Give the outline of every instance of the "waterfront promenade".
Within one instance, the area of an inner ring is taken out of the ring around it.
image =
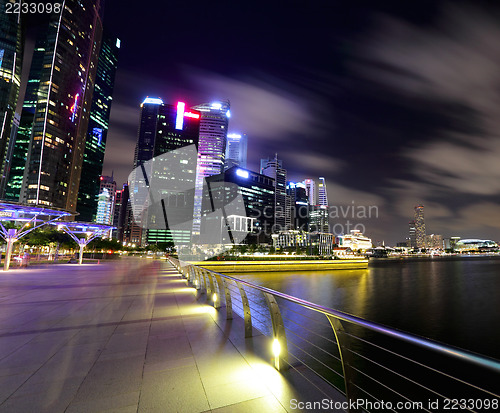
[[[18,269],[0,273],[0,412],[121,412],[296,412],[289,400],[308,401],[320,400],[325,397],[299,375],[292,372],[281,374],[270,365],[270,340],[255,330],[253,338],[244,339],[243,321],[238,317],[226,322],[223,308],[219,314],[183,280],[169,263],[143,259],[124,259],[113,263],[81,265],[61,264],[38,268]],[[341,395],[334,395],[336,400],[343,400]]]

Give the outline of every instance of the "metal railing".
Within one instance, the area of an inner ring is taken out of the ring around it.
[[[500,361],[407,333],[339,311],[319,305],[239,279],[169,258],[178,271],[198,290],[206,293],[208,301],[217,309],[225,305],[227,319],[232,319],[234,311],[244,318],[245,337],[251,337],[253,327],[271,337],[275,354],[273,361],[278,370],[293,369],[314,385],[307,377],[311,371],[346,396],[349,402],[347,411],[428,411],[457,410],[474,412],[500,410]],[[328,397],[324,390],[318,387],[319,391]]]

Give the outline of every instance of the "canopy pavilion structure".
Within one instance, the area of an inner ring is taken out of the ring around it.
[[[52,224],[61,218],[74,215],[74,214],[67,211],[55,209],[51,209],[41,206],[29,206],[5,202],[0,202],[0,237],[4,239],[7,244],[5,254],[4,267],[4,271],[9,270],[12,252],[14,243],[36,229],[48,224]],[[8,228],[7,222],[21,223],[24,225],[12,228]]]
[[[85,222],[72,221],[70,222],[52,222],[52,225],[57,226],[57,229],[65,232],[79,245],[79,264],[82,264],[83,260],[83,253],[85,248],[90,242],[96,238],[107,234],[110,230],[115,229],[115,227],[108,225]]]

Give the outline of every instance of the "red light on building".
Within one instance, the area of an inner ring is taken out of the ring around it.
[[[200,117],[200,115],[192,112],[184,112],[184,116],[187,117],[197,119],[201,118]]]

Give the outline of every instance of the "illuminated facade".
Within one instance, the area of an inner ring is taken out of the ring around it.
[[[275,202],[274,200],[275,216],[274,223],[275,227],[275,231],[282,231],[291,228],[291,204],[290,197],[286,194],[287,171],[282,166],[282,161],[278,159],[276,153],[275,158],[265,159],[261,159],[261,173],[274,179],[275,187]]]
[[[111,225],[113,224],[114,213],[115,203],[116,183],[112,177],[106,176],[100,176],[100,183],[98,199],[96,223]]]
[[[309,207],[305,184],[301,183],[297,183],[289,182],[286,190],[291,202],[291,221],[292,227],[296,230],[302,230],[307,231],[309,227]]]
[[[200,231],[201,208],[204,178],[222,173],[224,168],[227,132],[230,114],[230,106],[229,101],[218,101],[210,103],[205,103],[191,107],[201,114],[199,133],[198,153],[196,177],[196,186],[193,223],[193,235],[199,235]]]
[[[339,246],[345,248],[349,248],[353,251],[359,251],[357,250],[365,251],[373,247],[372,240],[364,235],[358,230],[351,230],[349,234],[338,236],[336,241]]]
[[[461,239],[456,242],[455,246],[455,250],[462,252],[481,252],[498,251],[499,247],[497,243],[491,240],[475,239]]]
[[[129,201],[129,197],[128,184],[124,184],[122,189],[116,191],[115,196],[115,207],[113,221],[113,226],[117,228],[113,232],[113,237],[117,239],[121,242],[123,242],[123,237],[127,207]]]
[[[424,217],[424,205],[419,205],[415,207],[415,215],[414,215],[416,238],[416,248],[426,248],[426,231]]]
[[[272,228],[274,224],[274,198],[275,184],[272,178],[249,170],[237,167],[233,167],[221,174],[207,178],[208,185],[224,182],[236,184],[233,186],[221,187],[224,189],[217,191],[213,191],[211,195],[222,199],[222,204],[228,204],[230,200],[235,198],[235,191],[239,190],[242,195],[245,208],[245,215],[249,218],[256,218],[252,221],[253,231],[246,240],[250,243],[253,242],[265,242],[269,241]],[[205,215],[212,213],[212,209],[209,201],[210,197],[204,193],[202,208],[202,214]]]
[[[460,241],[460,237],[454,236],[456,237],[452,237],[446,238],[443,240],[443,245],[446,250],[449,250],[454,251],[456,248],[456,244]]]
[[[317,200],[317,196],[316,183],[313,179],[309,178],[302,181],[305,186],[309,204],[312,205],[316,205],[318,204]]]
[[[32,205],[43,205],[61,208],[72,212],[76,211],[78,193],[92,98],[97,68],[97,61],[101,43],[102,29],[100,0],[67,0],[60,13],[51,15],[47,32],[35,42],[35,46],[38,56],[32,64],[32,72],[36,76],[29,78],[28,82],[38,83],[38,88],[31,129],[31,135],[20,197],[22,202]]]
[[[436,249],[443,249],[443,239],[442,235],[436,234],[428,234],[430,235],[426,235],[426,244],[427,248]]]
[[[5,191],[7,184],[8,176],[11,167],[10,160],[7,154],[11,137],[11,133],[19,92],[21,78],[22,62],[21,21],[20,14],[7,14],[4,9],[0,15],[0,174],[0,198],[5,198]]]
[[[41,75],[44,63],[44,58],[47,45],[44,38],[39,38],[33,53],[29,75],[29,80],[26,87],[19,125],[18,131],[15,136],[14,147],[10,159],[10,168],[6,177],[7,184],[5,190],[4,198],[15,202],[19,201],[23,180],[24,173],[26,168],[26,161],[30,144],[35,112],[37,106]]]
[[[233,133],[227,135],[227,142],[226,149],[224,171],[234,166],[238,166],[242,168],[246,168],[247,162],[247,134],[239,134]]]
[[[308,230],[311,232],[316,232],[329,233],[329,216],[327,207],[323,206],[315,205],[309,205],[309,225]]]
[[[288,231],[283,231],[272,235],[273,246],[276,250],[283,249],[289,249],[293,250],[302,249],[306,250],[310,243],[310,233],[299,230],[290,230]]]
[[[169,170],[168,165],[161,167],[152,162],[148,165],[155,165],[153,170],[146,170],[144,164],[163,154],[192,145],[198,146],[199,132],[201,113],[195,110],[187,110],[185,102],[178,102],[174,105],[166,104],[159,98],[147,98],[141,105],[141,118],[134,159],[134,174],[133,178],[134,186],[129,189],[137,193],[139,186],[148,187],[155,185],[161,187],[159,183],[180,178]],[[143,206],[149,201],[146,199],[140,200],[137,196],[134,201],[135,212],[129,207],[127,222],[130,227],[130,238],[134,239],[134,243],[143,245],[153,243],[174,241],[167,222],[164,229],[152,228],[141,232],[140,237],[135,229],[133,215],[140,216]],[[194,169],[191,174],[184,174],[184,184],[191,184],[192,193],[186,195],[194,198],[196,172]],[[182,231],[182,233],[175,233],[176,243],[185,244],[191,242],[191,231]],[[143,222],[161,222],[165,218],[149,214]],[[170,193],[166,190],[162,192],[162,197],[170,202],[171,197],[178,197],[177,193]],[[194,200],[183,200],[183,204],[194,205]],[[187,160],[179,159],[180,163],[188,162]],[[183,209],[179,205],[179,210]],[[172,209],[170,213],[175,213]]]
[[[408,247],[412,248],[416,248],[417,247],[416,228],[415,221],[410,221],[409,224],[409,243]]]
[[[319,179],[318,190],[318,205],[324,206],[328,206],[328,198],[327,193],[326,182],[324,177],[320,177]]]
[[[77,218],[82,221],[92,221],[96,215],[99,178],[102,173],[102,169],[105,151],[114,84],[120,46],[120,40],[105,33],[102,42],[99,57],[89,122],[88,126],[82,165],[82,177],[78,194],[77,212],[81,215]]]

